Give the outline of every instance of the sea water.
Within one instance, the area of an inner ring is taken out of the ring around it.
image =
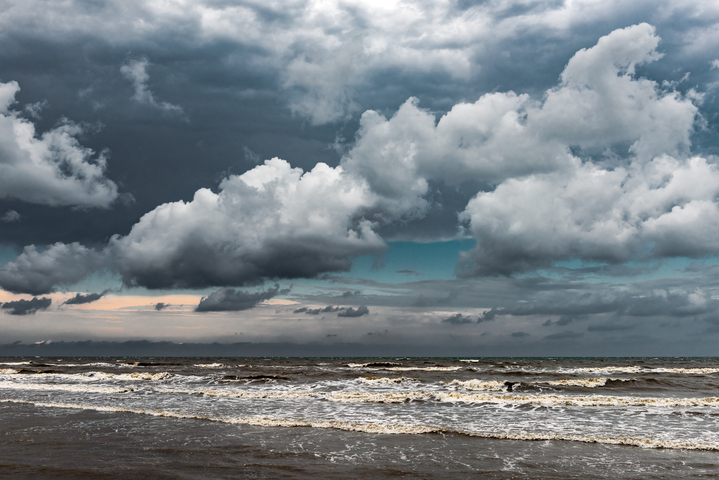
[[[427,478],[703,478],[719,475],[719,359],[652,359],[648,358],[542,359],[394,358],[390,359],[196,358],[0,358],[0,476],[23,478],[43,477],[124,478],[393,478],[399,476]]]

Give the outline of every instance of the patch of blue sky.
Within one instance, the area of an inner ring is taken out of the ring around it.
[[[448,280],[456,278],[455,268],[460,252],[471,249],[475,244],[475,239],[456,239],[450,241],[426,243],[406,242],[389,242],[387,251],[380,258],[369,255],[354,259],[351,271],[342,275],[365,278],[384,283],[401,283],[417,280]]]
[[[16,259],[21,252],[19,249],[8,246],[0,245],[0,266],[6,264],[6,263]]]
[[[719,257],[713,257],[695,258],[678,257],[640,261],[631,261],[620,264],[610,265],[599,262],[584,261],[576,259],[554,263],[554,267],[517,275],[516,278],[540,276],[558,280],[565,280],[569,278],[577,279],[589,283],[617,283],[640,282],[671,278],[679,278],[691,276],[691,268],[698,269],[719,265]]]

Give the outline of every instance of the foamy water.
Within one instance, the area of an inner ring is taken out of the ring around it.
[[[81,362],[56,360],[0,362],[0,400],[8,404],[25,404],[50,409],[70,409],[123,413],[242,425],[331,429],[372,434],[406,434],[451,433],[473,438],[613,444],[652,448],[716,451],[719,445],[719,361],[657,360],[652,364],[637,365],[627,361],[612,364],[573,360],[553,361],[529,360],[522,363],[478,359],[365,361],[359,362],[272,359],[236,362],[202,362],[171,359],[150,361]],[[410,372],[411,377],[399,376],[398,372]]]

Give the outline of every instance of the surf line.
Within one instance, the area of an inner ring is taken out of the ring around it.
[[[0,403],[28,404],[39,407],[84,410],[115,413],[127,413],[179,419],[208,421],[229,424],[272,427],[300,427],[321,428],[377,434],[453,434],[488,439],[534,441],[572,441],[576,442],[634,446],[649,449],[669,449],[719,451],[719,443],[661,440],[637,437],[619,437],[587,436],[572,434],[550,433],[514,433],[492,432],[481,433],[461,431],[437,427],[394,424],[387,425],[333,421],[314,421],[291,419],[281,419],[266,417],[215,417],[187,414],[169,411],[136,409],[121,407],[46,402],[12,399],[0,399]]]

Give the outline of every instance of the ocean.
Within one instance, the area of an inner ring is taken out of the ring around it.
[[[719,477],[719,359],[713,358],[475,358],[15,358],[0,358],[0,478],[274,478],[581,479],[679,479]]]

